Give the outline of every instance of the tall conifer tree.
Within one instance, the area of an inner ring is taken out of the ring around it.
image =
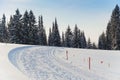
[[[41,16],[39,17],[38,26],[38,44],[43,45],[47,45],[46,33],[43,25],[43,17]]]
[[[68,24],[68,27],[65,33],[65,47],[72,47],[72,40],[73,36],[70,26]]]
[[[115,49],[120,49],[120,10],[118,5],[117,4],[112,13],[111,19],[107,27],[106,36],[107,34],[107,49],[112,49],[117,50]]]

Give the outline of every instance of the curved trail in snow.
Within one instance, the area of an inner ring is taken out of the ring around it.
[[[30,80],[107,80],[103,78],[94,74],[89,74],[88,72],[84,71],[83,70],[78,68],[78,67],[73,66],[69,63],[67,63],[63,61],[55,55],[61,53],[65,51],[64,48],[45,47],[41,47],[31,46],[29,47],[22,47],[14,49],[9,53],[8,57],[12,64],[16,66],[16,67],[30,78]],[[60,53],[57,53],[58,52]]]

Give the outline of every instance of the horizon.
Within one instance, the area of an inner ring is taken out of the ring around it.
[[[43,1],[39,0],[33,0],[35,1],[29,0],[2,0],[1,4],[0,2],[0,7],[1,11],[0,16],[2,17],[3,14],[5,14],[7,18],[7,23],[9,20],[10,15],[14,15],[15,11],[17,8],[19,9],[21,14],[23,15],[26,9],[27,11],[32,10],[36,18],[36,20],[38,20],[38,16],[41,15],[43,16],[44,22],[44,26],[48,35],[49,31],[49,28],[52,27],[52,23],[54,20],[56,16],[60,32],[60,36],[62,34],[62,30],[64,33],[69,24],[73,32],[74,25],[77,24],[78,28],[83,31],[85,32],[86,39],[88,40],[89,36],[91,40],[91,42],[95,42],[97,44],[99,36],[101,35],[104,30],[105,33],[107,25],[111,17],[112,12],[115,7],[115,6],[117,3],[120,7],[120,1],[116,0],[100,0],[102,1],[96,0],[90,0],[92,1],[84,0],[73,0],[75,1],[69,0],[70,1],[64,0],[59,1],[57,0],[50,0],[52,1],[46,0]]]

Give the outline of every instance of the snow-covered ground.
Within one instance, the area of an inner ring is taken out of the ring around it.
[[[0,80],[120,80],[120,51],[114,51],[96,50],[79,49],[67,48],[50,47],[40,46],[25,46],[21,45],[5,44],[0,44]]]
[[[10,44],[6,44],[0,43],[0,80],[28,80],[30,79],[21,72],[13,65],[11,63],[8,58],[8,55],[9,51],[17,47],[21,47],[20,46],[22,47],[24,45],[18,45]]]

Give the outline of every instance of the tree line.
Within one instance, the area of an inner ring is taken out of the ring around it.
[[[38,18],[38,22],[37,22],[34,14],[32,10],[31,9],[28,13],[27,9],[23,15],[22,15],[19,10],[18,8],[15,13],[15,14],[11,16],[9,21],[7,25],[6,22],[6,18],[4,13],[3,16],[0,22],[0,42],[12,43],[21,44],[39,45],[50,46],[66,47],[79,48],[97,49],[112,50],[120,50],[120,9],[118,5],[116,5],[112,13],[111,18],[107,26],[106,32],[103,32],[99,37],[98,41],[98,45],[96,47],[96,44],[91,42],[90,37],[87,41],[86,39],[84,31],[82,31],[78,28],[77,23],[75,26],[73,32],[71,29],[69,25],[68,26],[65,32],[62,32],[61,37],[60,34],[59,29],[56,17],[55,20],[52,24],[52,26],[53,27],[49,28],[49,33],[50,34],[46,35],[46,31],[44,27],[43,20],[43,16],[39,16]]]
[[[9,21],[7,25],[6,22],[6,18],[4,13],[1,21],[0,24],[0,42],[13,43],[18,44],[22,44],[39,45],[52,46],[65,47],[82,48],[96,48],[96,47],[95,43],[91,43],[90,39],[90,37],[88,41],[86,41],[86,38],[83,30],[82,32],[77,26],[77,24],[76,24],[73,32],[70,27],[69,25],[65,32],[62,32],[62,36],[60,36],[59,28],[58,25],[56,17],[55,20],[52,24],[52,28],[49,28],[49,33],[47,38],[45,27],[44,29],[43,21],[43,17],[41,16],[38,17],[38,22],[37,22],[34,14],[32,10],[31,9],[28,13],[27,9],[23,15],[22,15],[19,10],[20,9],[17,9],[14,15],[11,16]]]

